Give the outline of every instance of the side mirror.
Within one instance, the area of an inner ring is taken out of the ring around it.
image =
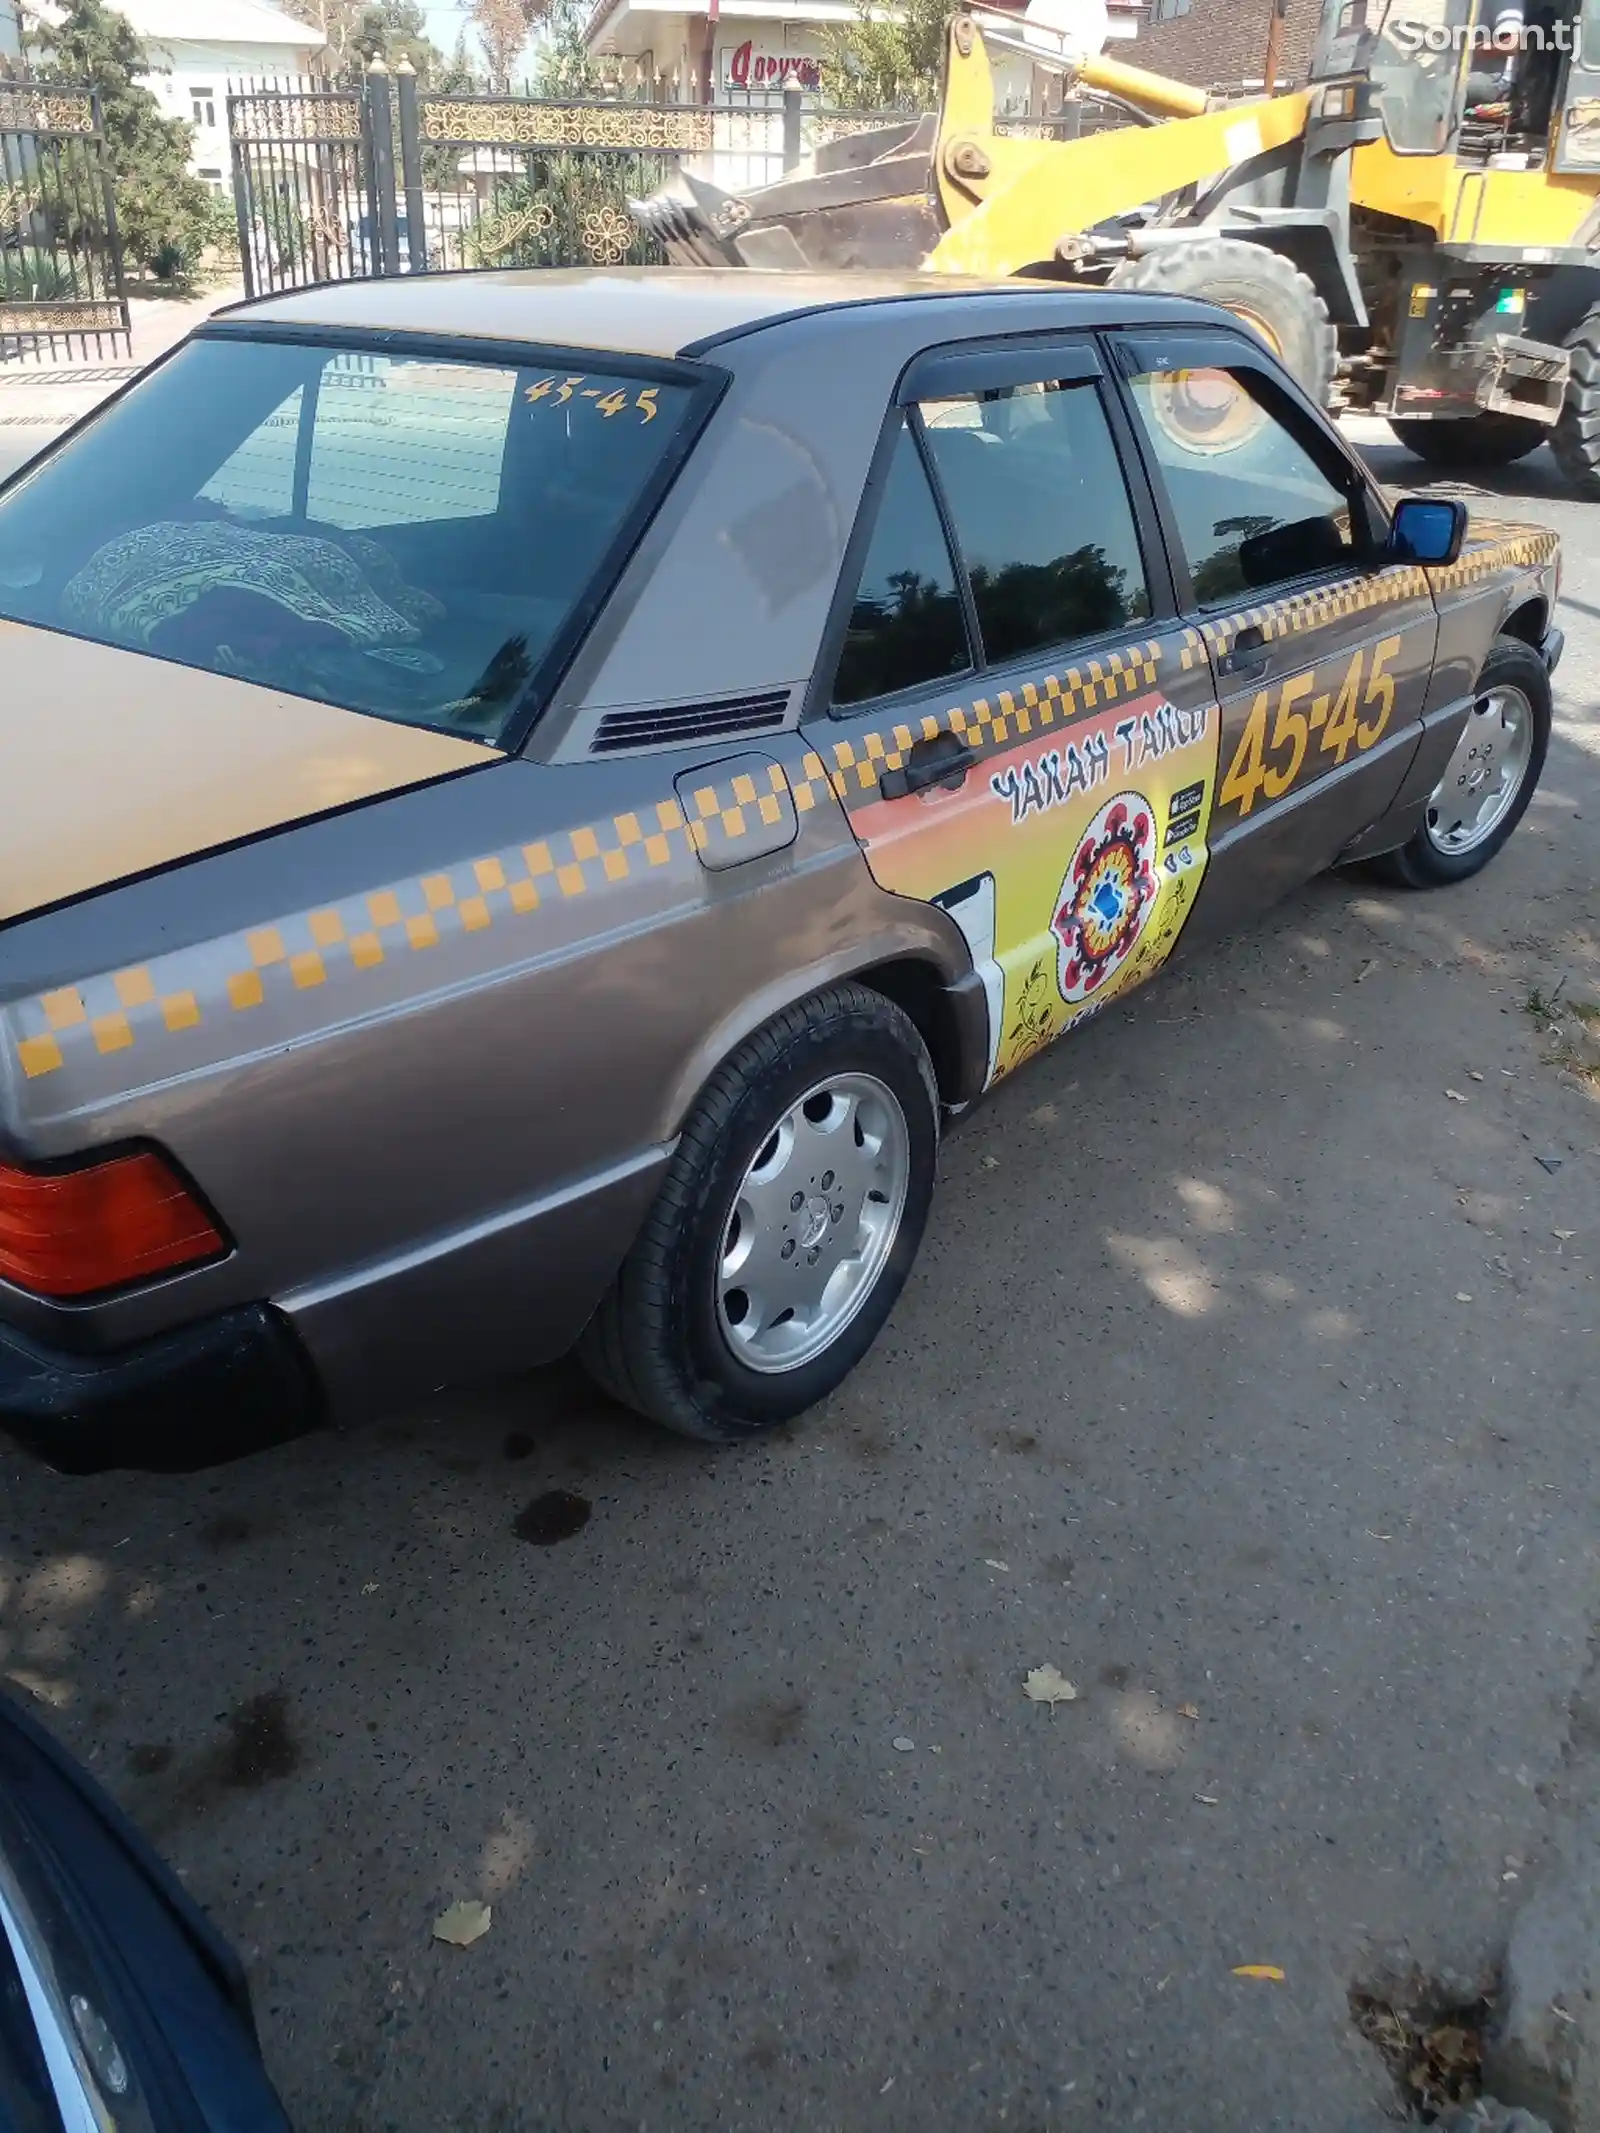
[[[1394,509],[1386,549],[1387,560],[1440,566],[1454,562],[1459,554],[1468,523],[1467,506],[1458,500],[1411,497],[1401,499]]]

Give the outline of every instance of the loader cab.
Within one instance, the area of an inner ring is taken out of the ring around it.
[[[1367,86],[1365,105],[1387,157],[1444,158],[1455,168],[1498,172],[1600,171],[1600,0],[1326,0],[1311,70],[1311,81],[1360,75]],[[1417,196],[1427,180],[1415,170],[1396,190],[1401,199]]]

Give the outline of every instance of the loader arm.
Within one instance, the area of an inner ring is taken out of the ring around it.
[[[984,43],[971,19],[961,15],[951,22],[933,168],[946,230],[924,263],[930,270],[1004,277],[1055,259],[1060,241],[1304,136],[1312,96],[1304,90],[1210,111],[1203,90],[1101,57],[1086,58],[1076,70],[1076,80],[1165,119],[1159,127],[1131,127],[1061,142],[1004,137],[994,132],[994,81]]]

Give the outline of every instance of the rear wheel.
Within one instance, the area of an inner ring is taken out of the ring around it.
[[[830,1393],[866,1353],[893,1307],[919,1247],[931,1197],[938,1145],[939,1103],[931,1062],[916,1028],[897,1006],[861,985],[846,982],[820,991],[773,1019],[720,1067],[691,1115],[644,1228],[579,1346],[580,1360],[613,1397],[682,1435],[732,1443],[786,1422]]]
[[[1328,405],[1337,363],[1337,338],[1325,305],[1311,280],[1280,254],[1254,243],[1198,233],[1120,263],[1110,276],[1112,286],[1192,296],[1221,305],[1252,326],[1319,407]]]
[[[1448,885],[1468,878],[1486,866],[1511,836],[1537,788],[1549,741],[1552,709],[1549,677],[1539,656],[1522,641],[1503,637],[1497,640],[1482,670],[1475,699],[1450,760],[1430,798],[1423,823],[1405,846],[1377,861],[1379,871],[1401,886],[1419,888]]]
[[[1391,418],[1389,425],[1397,441],[1411,453],[1431,465],[1466,467],[1510,465],[1526,456],[1551,437],[1550,427],[1527,418],[1486,410],[1473,416],[1432,420]]]
[[[1572,362],[1563,407],[1552,434],[1552,450],[1563,475],[1583,497],[1600,501],[1600,306],[1588,313],[1567,340]]]

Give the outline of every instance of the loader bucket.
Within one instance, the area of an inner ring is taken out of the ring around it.
[[[777,270],[913,269],[921,265],[943,234],[931,167],[938,121],[931,115],[834,141],[773,183],[737,195],[682,170],[649,200],[628,203],[638,227],[662,244],[670,262],[681,265],[736,265]]]

